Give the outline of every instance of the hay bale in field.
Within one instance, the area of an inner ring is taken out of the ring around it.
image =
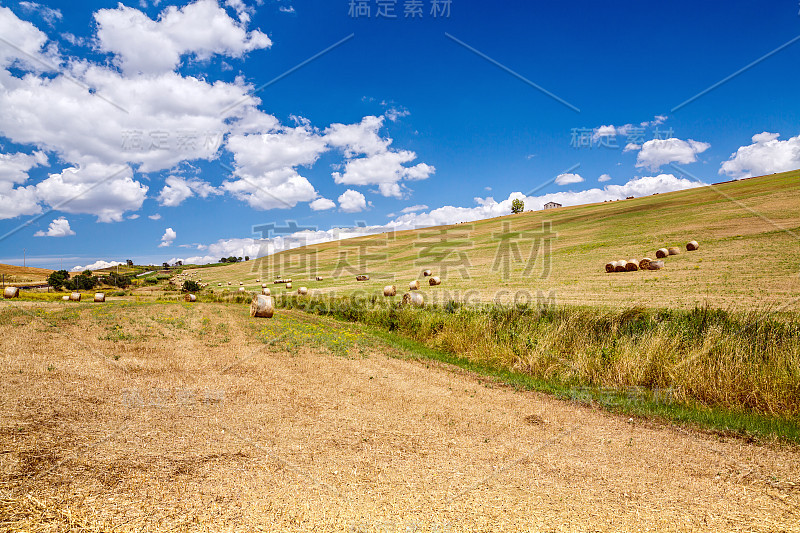
[[[74,292],[69,295],[69,300],[72,301],[80,301],[81,299],[81,293],[78,292]]]
[[[392,285],[388,285],[383,288],[383,294],[385,297],[396,296],[396,286]]]
[[[675,255],[679,255],[680,253],[680,249],[677,247],[669,247],[668,249],[668,253],[670,256]]]
[[[218,283],[218,286],[222,286],[222,283]]]
[[[292,284],[291,282],[287,282],[285,285],[285,288],[290,289],[292,288]]]
[[[185,294],[184,300],[187,302],[196,302],[196,296],[193,294],[187,294],[186,296]]]
[[[648,268],[650,270],[659,270],[664,268],[665,264],[663,260],[657,260],[649,263]]]
[[[243,282],[239,282],[240,287],[242,284],[243,286]]]
[[[605,268],[605,269],[607,273],[615,272],[616,261],[612,261],[612,262],[606,263]]]
[[[357,281],[365,281],[369,280],[369,275],[357,275],[356,278]]]
[[[697,241],[693,240],[687,243],[686,247],[687,251],[694,251],[698,249],[699,248],[699,244]]]
[[[440,285],[441,283],[441,279],[437,276],[431,276],[429,280],[429,285],[432,286]]]
[[[636,259],[630,259],[626,262],[625,269],[627,271],[636,271],[639,269],[638,262]]]
[[[656,251],[656,258],[659,259],[667,257],[669,254],[669,250],[666,248],[661,248]]]
[[[324,279],[320,276],[316,276],[315,280],[317,281],[321,281]]]
[[[231,284],[230,280],[229,282],[228,280],[227,285],[230,286]]]
[[[239,287],[238,292],[242,293],[245,292],[245,288],[243,287]]]
[[[297,292],[298,292],[298,295],[304,296],[308,294],[308,290],[307,287],[300,287]]]
[[[3,297],[7,299],[12,298],[19,297],[19,288],[11,286],[9,286],[4,289]]]
[[[105,294],[101,292],[97,293],[95,293],[93,300],[94,302],[99,303],[105,302]]]
[[[274,305],[271,296],[265,295],[257,295],[252,300],[250,308],[250,317],[268,318],[272,318],[274,313]]]
[[[413,291],[415,290],[419,290],[420,286],[419,281],[417,280],[413,280],[415,281],[410,282],[409,286],[409,290]]]
[[[260,278],[257,278],[255,281],[258,283],[260,283]]]
[[[65,301],[69,301],[70,297],[67,295],[63,296],[62,295],[62,300]]]
[[[404,294],[402,298],[402,305],[413,305],[419,307],[423,307],[424,303],[423,295],[418,292],[410,292]]]
[[[624,272],[626,271],[626,267],[627,261],[623,260],[619,260],[615,261],[615,272]]]
[[[262,289],[266,288],[267,286],[267,284],[266,283],[262,283],[261,285]]]
[[[262,295],[269,296],[271,295],[271,292],[269,288],[263,287],[262,290]]]
[[[423,273],[423,277],[428,277],[432,276],[432,271],[430,270],[424,270]]]
[[[642,270],[647,270],[649,267],[649,265],[652,261],[652,259],[646,257],[639,261],[639,268]]]

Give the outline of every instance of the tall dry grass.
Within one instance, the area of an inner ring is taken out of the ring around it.
[[[792,418],[800,418],[800,317],[766,312],[734,312],[705,308],[689,310],[656,310],[637,308],[621,310],[560,306],[500,306],[466,307],[454,302],[422,309],[404,308],[386,304],[378,299],[302,299],[284,297],[276,299],[278,307],[291,307],[395,331],[435,349],[455,354],[481,364],[522,372],[539,379],[575,386],[592,386],[624,390],[633,387],[666,393],[671,401],[755,412]]]

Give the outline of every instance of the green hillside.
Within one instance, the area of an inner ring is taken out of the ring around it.
[[[292,278],[294,289],[304,285],[313,293],[345,294],[360,291],[378,295],[385,284],[395,284],[402,295],[411,280],[419,279],[427,302],[443,302],[449,300],[520,302],[535,300],[538,293],[561,303],[618,306],[687,307],[702,305],[733,309],[762,308],[800,310],[800,170],[695,189],[628,200],[536,211],[462,224],[370,236],[310,246],[231,266],[206,268],[196,272],[214,291],[229,290],[243,281],[247,290],[259,290],[258,278],[285,293],[283,286],[270,283],[276,276]],[[682,254],[667,258],[664,270],[607,274],[604,267],[607,261],[655,256],[656,248],[679,245]],[[442,278],[442,285],[430,288],[421,273],[426,268]],[[693,238],[701,243],[699,251],[687,252],[684,245]],[[370,274],[370,281],[355,282],[355,274]]]

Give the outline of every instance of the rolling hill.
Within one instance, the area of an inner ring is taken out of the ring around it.
[[[248,290],[259,290],[258,278],[269,283],[277,276],[293,278],[295,288],[306,286],[314,293],[352,294],[359,291],[377,295],[385,284],[396,284],[401,295],[412,279],[420,279],[427,302],[442,303],[450,299],[474,302],[527,302],[543,296],[561,303],[611,306],[690,307],[701,305],[732,309],[769,308],[776,310],[800,310],[800,170],[681,191],[620,201],[536,211],[461,224],[375,235],[304,247],[234,265],[200,269],[195,275],[212,284],[211,290],[227,290],[227,280],[237,287],[240,280]],[[607,274],[603,266],[610,260],[654,257],[656,248],[679,245],[682,254],[667,258],[664,270]],[[420,273],[428,267],[444,281],[439,287],[429,287]],[[700,250],[687,253],[685,243],[694,238],[700,242]],[[355,282],[355,274],[370,274],[368,282]]]

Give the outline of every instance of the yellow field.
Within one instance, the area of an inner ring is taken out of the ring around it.
[[[293,290],[305,285],[314,293],[347,293],[358,291],[378,295],[385,284],[396,284],[401,295],[412,279],[420,279],[428,302],[444,302],[448,300],[526,302],[539,296],[552,297],[559,303],[611,306],[690,307],[701,305],[732,309],[769,308],[777,310],[800,310],[800,265],[797,254],[800,237],[800,170],[685,191],[621,201],[531,212],[470,223],[371,236],[310,246],[239,264],[194,270],[197,276],[210,283],[211,291],[229,290],[225,284],[231,280],[234,291],[242,280],[248,290],[258,290],[256,279],[266,280],[272,289],[275,276],[293,278]],[[668,258],[664,270],[607,274],[603,268],[607,261],[648,256],[654,259],[655,250],[665,246],[679,246],[682,254]],[[441,286],[429,288],[420,273],[429,267],[444,280]],[[687,252],[684,245],[693,238],[701,243],[699,251]],[[355,275],[369,273],[370,281],[357,283]]]
[[[3,336],[0,364],[0,530],[34,532],[243,531],[454,532],[477,531],[800,531],[800,463],[796,446],[753,444],[673,426],[613,415],[585,406],[514,388],[391,347],[358,326],[284,310],[271,320],[249,319],[246,305],[112,302],[103,305],[6,301],[0,303],[0,326]]]
[[[4,264],[0,264],[0,274],[5,274],[6,284],[11,284],[21,282],[44,282],[53,271],[53,270],[40,268],[26,267]]]

